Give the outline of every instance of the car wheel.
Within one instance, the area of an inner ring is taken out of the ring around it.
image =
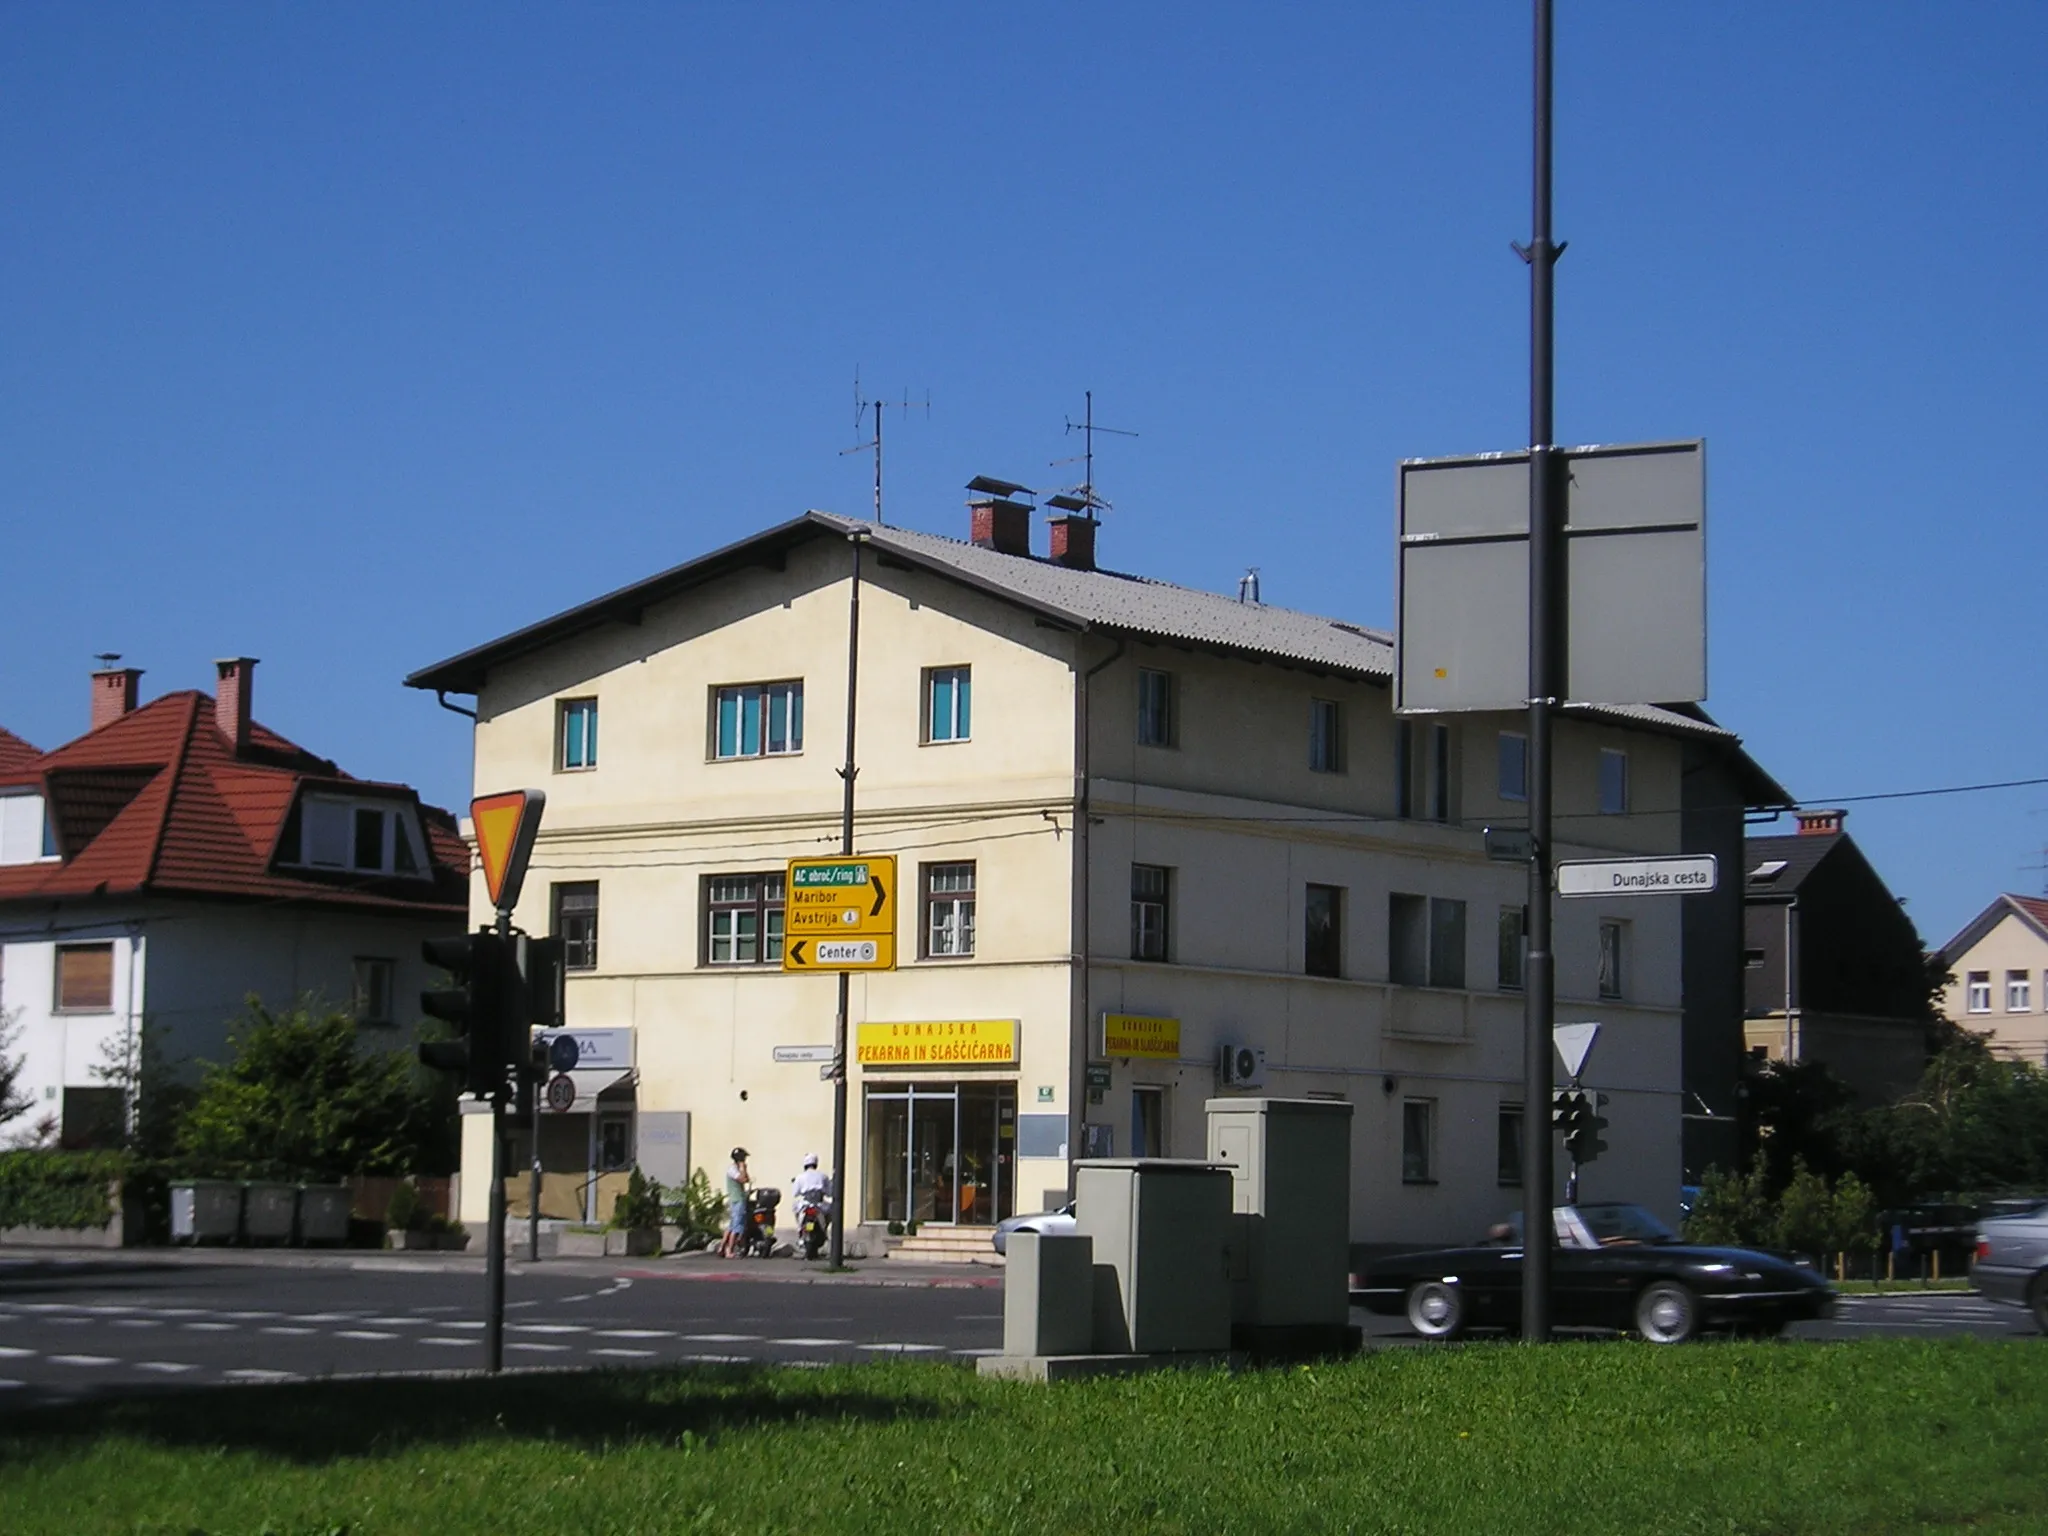
[[[2029,1288],[2028,1295],[2029,1309],[2038,1327],[2044,1334],[2048,1334],[2048,1271],[2036,1276]]]
[[[1423,1338],[1445,1340],[1456,1337],[1463,1327],[1465,1315],[1464,1298],[1455,1285],[1439,1280],[1420,1282],[1410,1288],[1406,1300],[1406,1317],[1412,1331]]]
[[[1635,1314],[1637,1330],[1646,1341],[1658,1344],[1682,1343],[1694,1337],[1698,1330],[1698,1305],[1691,1291],[1676,1282],[1658,1281],[1645,1288],[1638,1299]]]

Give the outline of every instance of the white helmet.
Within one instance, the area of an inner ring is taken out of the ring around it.
[[[818,1167],[819,1163],[819,1158],[816,1153],[805,1155],[802,1165],[804,1169],[814,1169]]]

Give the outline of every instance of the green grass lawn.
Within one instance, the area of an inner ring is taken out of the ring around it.
[[[1661,1350],[1624,1342],[1387,1351],[1339,1364],[1245,1373],[1170,1373],[1051,1387],[985,1382],[956,1367],[899,1363],[816,1371],[702,1370],[315,1384],[189,1392],[0,1419],[0,1528],[10,1535],[93,1532],[538,1532],[567,1536],[619,1531],[1109,1531],[1724,1532],[2039,1531],[2048,1524],[2048,1352],[2032,1343],[1872,1340],[1845,1345],[1713,1344]]]

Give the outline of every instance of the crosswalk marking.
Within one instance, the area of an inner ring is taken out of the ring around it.
[[[450,1346],[467,1347],[475,1345],[478,1341],[470,1338],[460,1337],[445,1337],[431,1336],[422,1338],[416,1341],[423,1345],[436,1346]]]
[[[533,1352],[567,1352],[571,1346],[560,1344],[542,1343],[532,1342],[515,1342],[505,1346],[509,1349]]]
[[[728,1343],[747,1342],[760,1342],[760,1336],[755,1335],[728,1333],[702,1333],[684,1335],[685,1340],[693,1342]]]
[[[590,1353],[595,1356],[639,1359],[654,1358],[656,1353],[654,1350],[609,1347],[592,1349]]]
[[[119,1362],[113,1357],[77,1354],[75,1355],[55,1355],[47,1357],[51,1363],[80,1367],[98,1367],[116,1364]]]
[[[182,1327],[189,1331],[223,1332],[236,1330],[238,1325],[232,1323],[220,1322],[201,1321],[184,1323]]]
[[[181,1362],[145,1361],[137,1363],[136,1369],[164,1374],[179,1374],[188,1372],[198,1368],[193,1364]]]
[[[270,1325],[259,1330],[266,1335],[287,1336],[305,1336],[314,1334],[316,1330],[309,1327],[290,1325]]]
[[[278,1370],[250,1368],[222,1371],[223,1379],[256,1383],[276,1382],[305,1379],[295,1373]]]
[[[643,1339],[666,1338],[674,1336],[672,1330],[642,1329],[608,1329],[596,1331],[599,1337],[623,1339]]]
[[[792,1337],[774,1339],[767,1341],[778,1346],[801,1347],[832,1347],[849,1345],[852,1341],[847,1339],[814,1337]]]
[[[387,1331],[363,1330],[339,1330],[335,1336],[346,1339],[379,1341],[395,1339],[397,1335]]]
[[[17,1347],[0,1347],[0,1358],[22,1358],[34,1356],[37,1352],[33,1349]]]

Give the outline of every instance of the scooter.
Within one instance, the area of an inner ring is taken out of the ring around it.
[[[830,1214],[830,1195],[814,1194],[798,1194],[795,1205],[799,1250],[806,1261],[815,1260],[825,1246],[829,1232]]]
[[[749,1192],[747,1217],[739,1248],[738,1257],[771,1257],[775,1247],[775,1213],[780,1201],[780,1191],[773,1187],[757,1187]]]

